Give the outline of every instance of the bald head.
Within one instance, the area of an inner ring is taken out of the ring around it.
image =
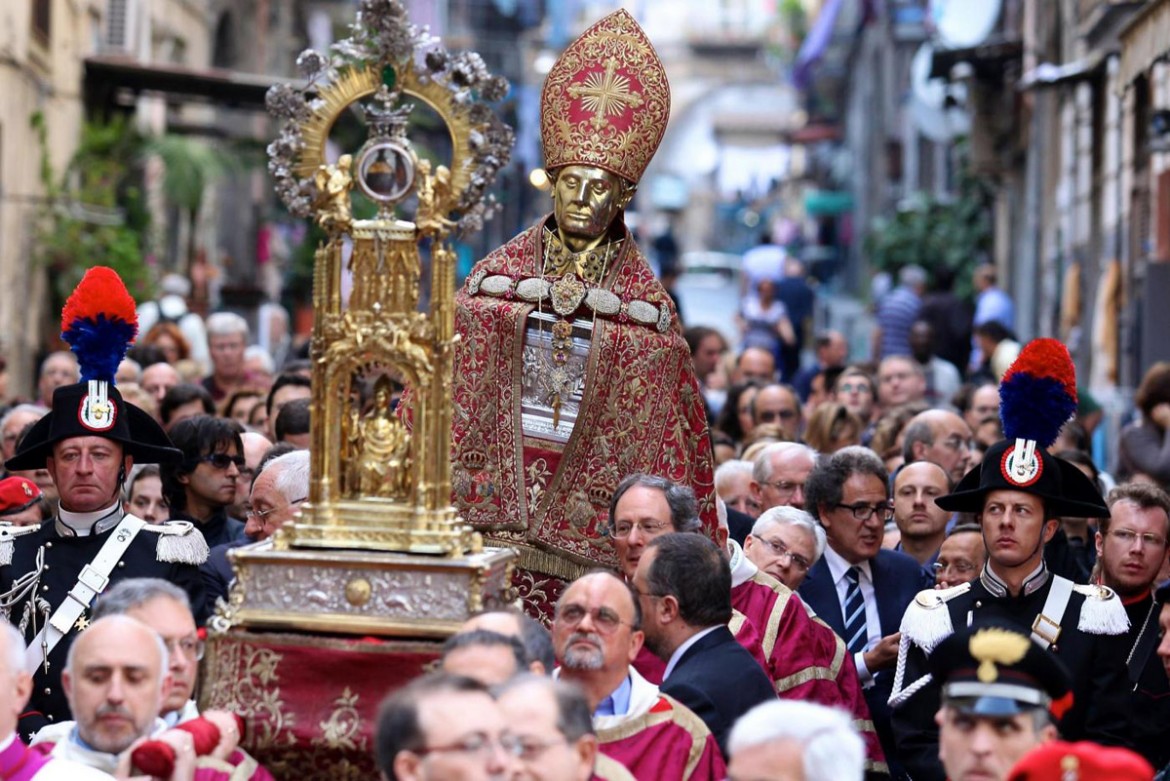
[[[945,470],[952,482],[958,482],[968,470],[972,432],[964,419],[955,413],[943,410],[931,409],[916,415],[907,425],[904,435],[903,455],[906,463],[929,461],[939,465]]]
[[[761,348],[753,347],[748,347],[739,356],[736,363],[737,381],[755,380],[764,383],[769,383],[775,381],[775,359],[772,353]]]
[[[590,573],[575,581],[566,588],[559,600],[552,628],[553,640],[563,679],[577,681],[586,692],[592,710],[621,683],[642,646],[644,635],[640,630],[641,618],[636,601],[626,584],[612,573]]]
[[[70,647],[62,677],[62,684],[82,740],[103,753],[117,754],[129,747],[135,740],[150,733],[162,707],[164,694],[170,682],[166,647],[158,634],[145,624],[126,615],[111,615],[94,622]]]
[[[157,402],[161,403],[168,390],[181,383],[181,378],[176,369],[166,362],[158,362],[143,369],[140,383],[143,391],[155,398]]]
[[[529,672],[540,675],[550,674],[556,665],[549,631],[539,622],[518,611],[506,610],[493,610],[481,613],[468,619],[459,629],[459,633],[481,630],[493,632],[509,637],[514,637],[520,640],[524,647],[529,660]]]

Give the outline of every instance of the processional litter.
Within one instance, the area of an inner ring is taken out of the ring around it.
[[[339,779],[373,777],[370,736],[377,705],[385,693],[418,675],[436,657],[439,642],[475,612],[509,602],[514,551],[484,547],[480,535],[464,524],[451,504],[450,452],[455,258],[450,239],[478,231],[494,206],[486,192],[509,157],[513,134],[485,104],[505,96],[507,82],[489,73],[477,53],[450,54],[425,30],[412,25],[398,0],[363,0],[350,37],[334,45],[329,56],[307,50],[297,60],[306,84],[272,88],[267,108],[285,123],[268,150],[277,192],[293,215],[314,221],[328,236],[316,249],[313,284],[311,482],[309,499],[294,522],[267,541],[233,552],[236,582],[210,625],[201,706],[227,708],[246,719],[246,746],[280,778]],[[350,111],[363,116],[369,137],[359,147],[327,158],[331,129]],[[439,118],[449,139],[437,153],[419,144],[418,114]],[[390,406],[395,382],[411,388],[411,431]],[[351,196],[356,190],[377,209],[369,220],[355,217]],[[373,387],[373,405],[361,408],[361,386]],[[420,290],[429,272],[429,305],[420,308]]]

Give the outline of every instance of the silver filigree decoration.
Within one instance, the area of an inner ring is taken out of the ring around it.
[[[509,93],[508,80],[490,73],[480,55],[474,52],[449,53],[427,28],[410,24],[406,6],[399,0],[361,0],[355,23],[350,26],[350,36],[332,45],[328,54],[306,49],[297,59],[297,69],[306,82],[302,85],[281,84],[271,87],[265,99],[269,113],[285,122],[277,138],[268,146],[269,170],[275,180],[275,191],[294,216],[309,217],[316,190],[311,180],[297,178],[298,158],[304,152],[301,124],[325,106],[316,96],[317,91],[337,78],[340,71],[352,67],[412,67],[420,80],[437,83],[449,92],[458,111],[466,111],[471,126],[469,183],[450,217],[456,221],[454,234],[465,235],[481,230],[485,221],[501,208],[487,192],[500,170],[508,164],[515,134],[484,102],[499,102]]]

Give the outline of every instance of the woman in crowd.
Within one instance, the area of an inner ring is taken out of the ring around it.
[[[1123,428],[1120,438],[1118,479],[1124,481],[1143,474],[1165,489],[1170,483],[1170,362],[1156,362],[1146,373],[1135,395],[1135,403],[1140,413],[1139,419]]]

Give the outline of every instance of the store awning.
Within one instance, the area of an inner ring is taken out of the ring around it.
[[[1091,56],[1060,65],[1049,63],[1041,63],[1033,69],[1025,72],[1018,85],[1018,89],[1025,90],[1037,88],[1062,86],[1095,79],[1103,74],[1109,57],[1116,55],[1116,52],[1099,52]]]
[[[977,74],[985,76],[997,76],[1002,74],[1004,66],[1007,62],[1019,60],[1024,52],[1022,42],[1018,40],[991,41],[971,47],[952,49],[936,49],[933,54],[929,78],[949,79],[953,67],[961,63],[968,63]]]
[[[144,93],[160,94],[176,100],[194,100],[212,102],[216,105],[264,110],[266,93],[270,86],[283,80],[278,78],[248,74],[219,69],[194,69],[173,65],[154,63],[145,64],[135,60],[121,57],[98,56],[86,58],[84,62],[87,97],[92,101],[109,101],[118,90],[125,90],[135,94]]]
[[[845,191],[813,190],[806,193],[804,200],[804,206],[806,213],[810,216],[829,216],[841,214],[852,210],[854,204],[852,194]]]
[[[1124,86],[1128,86],[1142,74],[1149,70],[1155,62],[1170,53],[1170,0],[1155,0],[1150,5],[1138,13],[1120,33],[1122,47],[1119,74],[1119,83]]]

